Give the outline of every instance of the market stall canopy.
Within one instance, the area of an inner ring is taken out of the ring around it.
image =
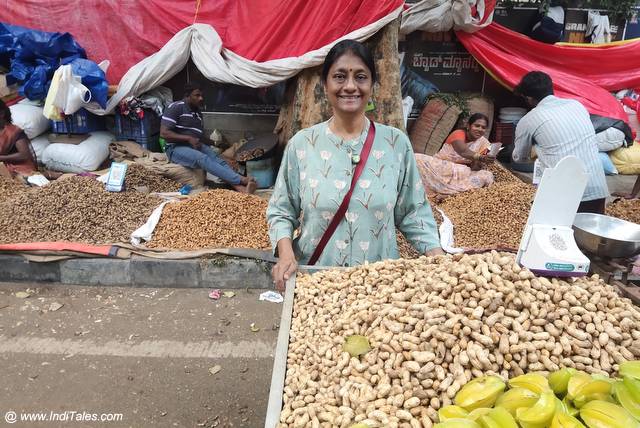
[[[495,22],[480,31],[473,33],[457,32],[458,37],[465,47],[490,74],[509,89],[513,89],[527,72],[534,70],[544,71],[552,77],[556,94],[561,97],[579,100],[592,114],[628,121],[628,117],[621,105],[610,92],[628,88],[640,87],[640,40],[602,45],[589,46],[579,45],[552,45],[539,42],[501,26]]]
[[[109,59],[112,65],[108,72],[110,82],[120,82],[119,91],[110,101],[105,110],[110,112],[122,98],[154,88],[169,79],[183,68],[190,56],[206,78],[213,81],[255,87],[269,86],[294,75],[302,69],[320,64],[331,46],[341,38],[366,39],[400,15],[404,4],[402,0],[378,0],[374,2],[363,0],[334,0],[321,2],[257,0],[247,3],[229,0],[182,2],[159,0],[140,2],[64,0],[8,0],[0,10],[0,21],[48,31],[70,32],[93,59]],[[90,109],[97,113],[103,110],[96,108]]]

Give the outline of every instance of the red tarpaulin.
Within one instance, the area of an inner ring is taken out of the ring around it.
[[[640,41],[617,44],[601,45],[596,47],[553,45],[541,43],[494,23],[489,26],[473,34],[461,32],[456,33],[465,47],[485,69],[503,84],[512,89],[528,71],[545,71],[552,77],[556,94],[561,97],[576,99],[583,103],[590,113],[628,121],[628,117],[620,104],[609,92],[640,86]]]
[[[245,58],[261,62],[268,60],[297,56],[324,46],[349,33],[381,19],[403,5],[403,0],[327,0],[321,1],[293,0],[254,0],[247,2],[232,0],[198,1],[148,0],[6,0],[0,2],[0,22],[53,32],[69,32],[87,52],[89,58],[97,62],[107,59],[111,61],[108,76],[111,83],[117,83],[130,67],[157,51],[179,31],[194,23],[210,24],[221,37],[224,47]]]

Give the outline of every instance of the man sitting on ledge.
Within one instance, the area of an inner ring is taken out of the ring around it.
[[[165,150],[169,161],[190,168],[201,168],[232,186],[235,190],[245,193],[254,193],[257,186],[254,178],[241,176],[232,169],[210,146],[213,142],[203,134],[203,122],[200,107],[203,102],[203,96],[200,86],[194,83],[185,84],[183,100],[172,103],[165,111],[162,117],[160,135],[167,142]]]

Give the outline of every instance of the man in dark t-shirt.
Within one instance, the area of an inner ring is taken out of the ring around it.
[[[202,113],[200,109],[203,99],[201,88],[195,84],[192,83],[185,85],[184,96],[183,100],[172,103],[165,111],[162,117],[160,135],[167,142],[165,150],[168,158],[171,162],[179,164],[189,168],[201,168],[231,185],[235,190],[245,193],[254,193],[257,187],[255,180],[251,177],[245,177],[238,174],[209,146],[214,143],[204,135],[203,128]]]

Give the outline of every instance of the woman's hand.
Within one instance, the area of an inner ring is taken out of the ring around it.
[[[272,270],[272,278],[276,288],[279,291],[285,291],[285,283],[291,276],[295,274],[298,268],[297,260],[296,260],[292,245],[292,240],[289,238],[283,238],[278,241],[277,246],[279,257],[278,261]]]
[[[284,291],[286,282],[291,276],[295,274],[298,268],[298,265],[295,257],[280,257],[278,261],[272,270],[272,276],[275,286],[278,291]]]
[[[424,255],[428,257],[431,256],[445,255],[445,252],[439,247],[438,247],[426,251]]]

